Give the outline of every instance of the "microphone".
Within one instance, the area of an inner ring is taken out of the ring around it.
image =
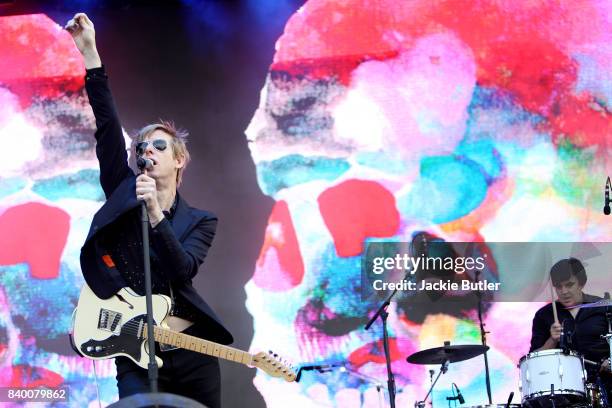
[[[137,161],[136,162],[138,169],[142,172],[140,173],[144,173],[144,171],[151,170],[153,166],[153,160],[142,157],[138,157]]]
[[[453,383],[457,392],[457,397],[459,401],[460,404],[464,404],[465,402],[465,400],[460,391],[458,387],[455,383]]]
[[[447,397],[445,398],[449,401],[455,400],[458,400],[460,404],[464,404],[465,402],[465,400],[460,391],[458,387],[455,383],[452,383],[452,386],[456,389],[457,393],[457,396],[455,397]]]
[[[509,397],[505,406],[505,408],[509,408],[510,405],[512,401],[514,394],[514,392],[511,392],[509,395]]]
[[[603,211],[605,215],[609,215],[611,214],[611,210],[610,203],[611,203],[610,196],[610,191],[612,188],[610,177],[608,177],[606,182],[605,193],[605,198]]]

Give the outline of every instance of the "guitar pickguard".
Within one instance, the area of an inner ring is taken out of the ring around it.
[[[139,315],[122,325],[119,334],[114,334],[103,340],[89,340],[81,344],[80,351],[86,356],[96,358],[110,357],[119,354],[128,354],[137,361],[141,358],[141,345],[145,339],[142,336],[142,330],[146,322],[146,315]],[[114,317],[108,327],[110,328],[115,319]]]

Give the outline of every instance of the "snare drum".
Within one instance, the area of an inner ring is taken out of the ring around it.
[[[523,404],[535,406],[550,406],[553,399],[555,406],[583,402],[587,399],[586,376],[582,357],[574,352],[565,353],[558,349],[551,349],[531,353],[521,358],[519,365],[520,371],[520,387]]]

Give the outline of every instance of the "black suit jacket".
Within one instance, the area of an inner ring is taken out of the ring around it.
[[[136,176],[129,166],[124,137],[104,68],[95,68],[86,72],[86,88],[96,121],[96,152],[100,165],[100,181],[107,200],[94,217],[86,240],[81,250],[81,268],[86,282],[97,296],[104,299],[111,297],[122,288],[128,286],[116,267],[104,257],[110,253],[103,243],[109,239],[106,228],[127,212],[139,212],[135,209],[140,206],[135,194]],[[177,204],[172,223],[164,218],[152,231],[150,243],[158,257],[161,267],[171,283],[176,296],[180,296],[193,305],[198,314],[198,323],[204,330],[208,339],[225,344],[231,343],[234,339],[210,307],[193,288],[192,281],[204,259],[213,240],[217,223],[217,217],[209,212],[191,207],[177,194]]]

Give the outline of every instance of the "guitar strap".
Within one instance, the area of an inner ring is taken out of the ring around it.
[[[170,316],[174,316],[175,304],[175,299],[173,293],[172,285],[170,280],[169,279],[168,283],[171,301],[171,306],[169,314]]]

